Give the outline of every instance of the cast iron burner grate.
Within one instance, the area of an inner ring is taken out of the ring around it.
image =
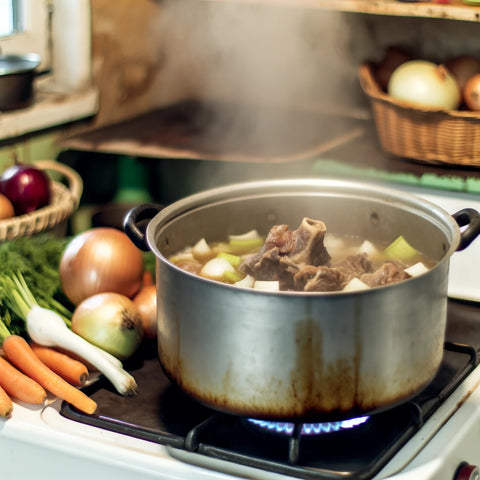
[[[140,366],[131,369],[139,385],[139,394],[134,397],[120,397],[104,378],[82,389],[98,403],[98,412],[94,415],[85,415],[66,403],[62,405],[61,414],[70,419],[93,426],[172,447],[182,452],[190,452],[213,459],[218,459],[275,473],[310,480],[355,478],[360,480],[372,478],[383,468],[475,367],[478,363],[476,347],[446,341],[443,361],[438,373],[430,385],[422,392],[411,400],[390,410],[373,415],[365,422],[353,428],[320,435],[301,435],[301,424],[295,425],[293,435],[279,435],[259,431],[248,419],[214,412],[191,399],[171,383],[163,373],[156,356],[142,361]],[[208,462],[208,468],[213,468]]]

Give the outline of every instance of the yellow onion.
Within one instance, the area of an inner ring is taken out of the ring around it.
[[[467,81],[465,86],[464,93],[464,97],[465,103],[468,108],[473,111],[480,111],[480,74],[476,74]]]
[[[91,229],[79,234],[70,241],[61,258],[59,271],[62,289],[65,294],[76,306],[83,300],[98,293],[107,292],[115,292],[131,298],[138,292],[141,286],[144,267],[142,254],[131,241],[126,234],[116,229],[107,227],[100,227]]]
[[[390,78],[388,86],[388,92],[391,97],[410,103],[410,104],[443,109],[457,109],[460,103],[461,97],[460,90],[455,79],[445,66],[436,64],[425,60],[411,60],[400,65],[393,73]]]
[[[0,219],[5,219],[13,217],[15,213],[13,205],[8,198],[4,195],[0,193]]]
[[[150,339],[156,338],[157,334],[157,293],[155,285],[151,284],[143,287],[134,298],[133,301],[139,312],[141,317],[144,335],[145,338]]]
[[[448,60],[445,64],[448,70],[452,73],[456,80],[458,84],[460,90],[463,94],[467,81],[476,74],[480,74],[480,59],[474,57],[470,55],[460,55],[462,56],[455,57]]]
[[[80,303],[76,308],[72,317],[72,331],[94,345],[106,351],[121,360],[127,359],[136,351],[140,344],[143,336],[142,321],[140,314],[132,300],[125,296],[116,293],[108,292],[91,296]]]

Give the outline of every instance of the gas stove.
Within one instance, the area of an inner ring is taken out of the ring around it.
[[[452,256],[449,295],[447,330],[443,362],[437,376],[425,390],[406,403],[372,416],[341,424],[335,422],[319,425],[269,424],[217,413],[195,402],[177,388],[165,377],[157,359],[154,344],[144,350],[144,356],[132,360],[128,366],[138,382],[139,392],[136,397],[119,397],[101,377],[84,388],[96,401],[100,409],[94,416],[87,416],[54,398],[42,408],[16,403],[12,417],[0,423],[0,447],[3,475],[20,480],[40,475],[58,478],[68,475],[69,480],[89,478],[94,480],[111,476],[117,479],[266,479],[367,479],[424,480],[479,479],[475,465],[480,465],[480,303],[480,286],[470,273],[471,265],[478,263],[479,241]],[[420,192],[425,198],[441,205],[451,213],[466,206],[480,209],[480,203],[475,196],[430,192]]]

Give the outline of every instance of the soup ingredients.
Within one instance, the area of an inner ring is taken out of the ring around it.
[[[398,236],[384,251],[385,255],[389,258],[391,258],[404,261],[408,261],[418,256],[419,256],[419,252],[410,245],[403,236]]]
[[[200,271],[200,276],[201,276],[215,280],[222,280],[227,272],[231,273],[235,272],[235,268],[232,265],[227,259],[220,257],[215,257],[204,264]]]
[[[425,60],[411,60],[402,64],[393,72],[388,85],[388,94],[394,98],[416,105],[445,109],[456,109],[459,107],[461,98],[459,87],[453,75],[449,72],[445,66],[436,64]]]
[[[198,274],[203,275],[204,270],[215,262],[219,270],[212,270],[210,278],[243,287],[269,291],[294,291],[317,292],[351,291],[382,286],[402,281],[422,273],[434,263],[419,252],[401,235],[385,247],[366,239],[361,239],[345,235],[341,236],[327,235],[326,225],[321,221],[305,218],[296,230],[290,230],[288,225],[276,225],[271,228],[260,249],[241,256],[230,254],[230,242],[214,242],[209,245],[210,250],[217,253],[216,257],[205,262]],[[169,258],[171,262],[182,268],[182,260],[188,255],[192,256],[191,262],[201,263],[194,255],[192,249],[187,248]],[[415,262],[419,264],[408,270]],[[228,251],[218,250],[224,248]]]
[[[13,410],[13,404],[10,398],[3,388],[0,385],[0,417],[8,417],[11,413]]]
[[[424,264],[423,262],[419,262],[405,269],[405,272],[412,277],[415,277],[425,273],[429,270]]]
[[[33,351],[42,362],[53,371],[74,386],[80,386],[84,385],[88,378],[89,374],[87,367],[81,362],[63,353],[52,348],[33,343],[30,345]]]
[[[133,301],[141,317],[144,338],[149,339],[154,339],[157,335],[157,294],[156,285],[150,284],[143,287],[138,294],[134,297]]]
[[[343,291],[348,292],[363,290],[370,288],[369,286],[359,279],[355,277],[354,277],[347,283],[343,289]]]
[[[71,385],[51,370],[39,360],[24,338],[17,335],[9,335],[3,341],[2,347],[7,359],[24,373],[37,382],[46,389],[58,397],[70,403],[78,409],[88,414],[94,413],[97,407],[96,402],[90,398],[84,393],[75,387]]]
[[[263,237],[261,237],[256,229],[255,229],[240,235],[229,235],[229,241],[228,243],[229,251],[233,254],[241,255],[257,249],[262,246],[263,242]]]
[[[19,164],[15,164],[4,171],[0,177],[0,192],[10,200],[14,207],[16,215],[19,215],[32,212],[49,204],[51,197],[51,190],[50,181],[48,175],[42,170],[30,165]]]
[[[72,318],[72,330],[86,340],[122,360],[129,358],[137,349],[141,342],[143,333],[141,316],[133,301],[126,296],[110,292],[93,295],[81,302],[74,311]]]
[[[138,292],[141,286],[144,270],[142,254],[130,240],[126,234],[116,229],[107,227],[100,227],[88,230],[79,234],[69,242],[61,258],[59,271],[62,289],[71,302],[76,305],[87,298],[99,293],[108,292],[118,293],[131,298]]]
[[[258,290],[269,291],[279,291],[280,289],[280,285],[279,281],[274,280],[272,281],[268,281],[256,280],[253,285],[253,288]]]
[[[480,111],[480,74],[476,74],[467,81],[464,90],[464,100],[466,105],[470,110],[475,111]]]
[[[90,343],[69,329],[64,319],[54,311],[40,306],[30,290],[21,274],[11,276],[8,288],[4,288],[5,300],[13,312],[24,321],[27,333],[34,342],[44,346],[57,347],[71,352],[95,367],[109,379],[120,394],[124,395],[132,395],[136,393],[137,386],[134,378],[124,370],[117,359],[112,359],[111,355]],[[8,279],[3,278],[4,287]]]
[[[0,356],[0,385],[10,397],[17,399],[26,403],[40,405],[44,403],[47,397],[45,389],[34,380],[23,373],[15,367],[8,361],[4,358]]]
[[[0,193],[0,219],[5,219],[13,217],[15,215],[15,211],[13,205],[9,199],[4,195]]]

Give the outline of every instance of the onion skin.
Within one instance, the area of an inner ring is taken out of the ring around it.
[[[10,200],[14,207],[15,211],[15,215],[20,215],[33,212],[49,204],[51,199],[51,192],[50,179],[44,171],[29,165],[15,164],[3,172],[0,178],[0,192]]]
[[[466,85],[469,79],[475,75],[480,73],[480,59],[474,57],[469,55],[464,55],[455,57],[448,60],[445,63],[446,68],[453,74],[457,82],[462,95],[464,101],[464,93]]]
[[[0,195],[0,219],[5,219],[13,217],[15,215],[15,211],[13,205],[10,201],[5,195],[1,194]]]
[[[138,349],[143,337],[142,319],[132,300],[122,295],[110,292],[106,292],[91,296],[80,303],[76,308],[72,316],[72,331],[86,340],[121,360],[128,359]]]
[[[389,81],[388,90],[389,95],[396,99],[404,101],[414,105],[451,110],[457,109],[460,105],[461,97],[460,91],[457,82],[451,73],[442,65],[437,65],[431,62],[423,60],[411,60],[400,65],[393,73]]]
[[[104,292],[115,292],[131,298],[138,292],[141,286],[144,267],[142,254],[131,241],[126,234],[114,228],[106,227],[101,227],[88,230],[74,237],[66,247],[61,259],[59,270],[62,289],[69,300],[75,305],[93,295]]]
[[[467,82],[465,86],[464,93],[464,100],[467,108],[473,111],[480,111],[480,73],[470,78]]]
[[[147,285],[142,288],[138,294],[134,297],[133,301],[141,316],[143,329],[145,339],[155,339],[157,336],[157,291],[155,285]]]

